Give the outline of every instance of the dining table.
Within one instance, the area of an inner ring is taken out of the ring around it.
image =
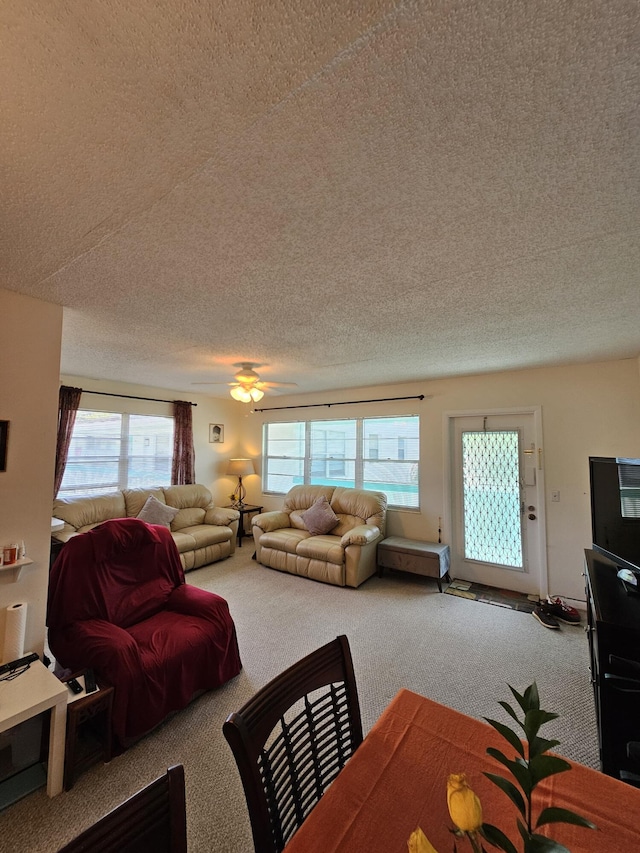
[[[466,715],[404,688],[396,694],[349,761],[285,847],[285,853],[407,853],[407,841],[414,830],[419,826],[439,853],[450,853],[454,847],[453,825],[447,808],[447,781],[450,774],[466,773],[467,782],[481,800],[484,821],[500,828],[520,851],[523,845],[517,827],[518,810],[509,798],[485,773],[494,773],[510,778],[508,769],[487,753],[487,747],[497,748],[509,758],[515,758],[515,749],[487,722]],[[564,807],[595,823],[597,830],[563,823],[548,824],[538,830],[565,845],[573,853],[632,853],[640,850],[640,789],[572,761],[570,769],[543,780],[533,791],[534,818],[547,806]],[[456,839],[459,853],[472,850],[468,839]],[[512,719],[501,719],[501,709],[493,716],[513,728],[517,724]],[[484,842],[488,851],[497,849]],[[544,728],[541,735],[550,737]]]

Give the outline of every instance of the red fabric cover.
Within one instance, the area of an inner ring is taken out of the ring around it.
[[[47,616],[50,649],[61,666],[74,670],[94,667],[97,680],[114,686],[114,698],[112,722],[114,735],[122,746],[152,729],[170,713],[186,706],[197,692],[218,687],[239,673],[241,666],[235,629],[226,600],[217,595],[186,584],[177,549],[168,529],[133,518],[111,520],[68,541],[51,569]]]

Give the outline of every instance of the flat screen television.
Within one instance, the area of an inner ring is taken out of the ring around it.
[[[593,545],[594,549],[610,559],[618,565],[640,571],[640,459],[608,457],[589,457]]]

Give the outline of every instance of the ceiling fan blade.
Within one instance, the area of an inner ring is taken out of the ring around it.
[[[291,383],[273,382],[267,380],[256,383],[258,387],[263,388],[277,388],[298,387],[296,383]]]

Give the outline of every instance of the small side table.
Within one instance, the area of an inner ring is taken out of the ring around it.
[[[66,702],[68,689],[44,665],[41,661],[37,660],[13,680],[0,682],[0,733],[51,708],[48,757],[47,784],[47,795],[52,797],[62,792],[63,786],[63,772],[65,749],[65,722],[67,707]]]
[[[378,576],[382,576],[384,567],[391,569],[436,578],[439,590],[442,594],[442,577],[449,581],[450,553],[449,545],[439,543],[427,542],[392,536],[380,542],[377,549]]]
[[[105,763],[110,761],[112,756],[112,740],[111,717],[113,698],[113,686],[104,686],[89,694],[85,693],[73,694],[68,688],[66,745],[65,752],[64,787],[67,791],[71,789],[78,773],[87,768],[101,758]],[[84,686],[84,674],[75,674],[66,679],[75,678]]]
[[[226,508],[236,509],[240,514],[238,529],[238,534],[237,541],[238,547],[242,547],[242,539],[245,534],[244,527],[244,520],[245,516],[251,517],[249,516],[262,512],[264,506],[252,505],[246,504],[242,506],[232,505],[227,506]]]

